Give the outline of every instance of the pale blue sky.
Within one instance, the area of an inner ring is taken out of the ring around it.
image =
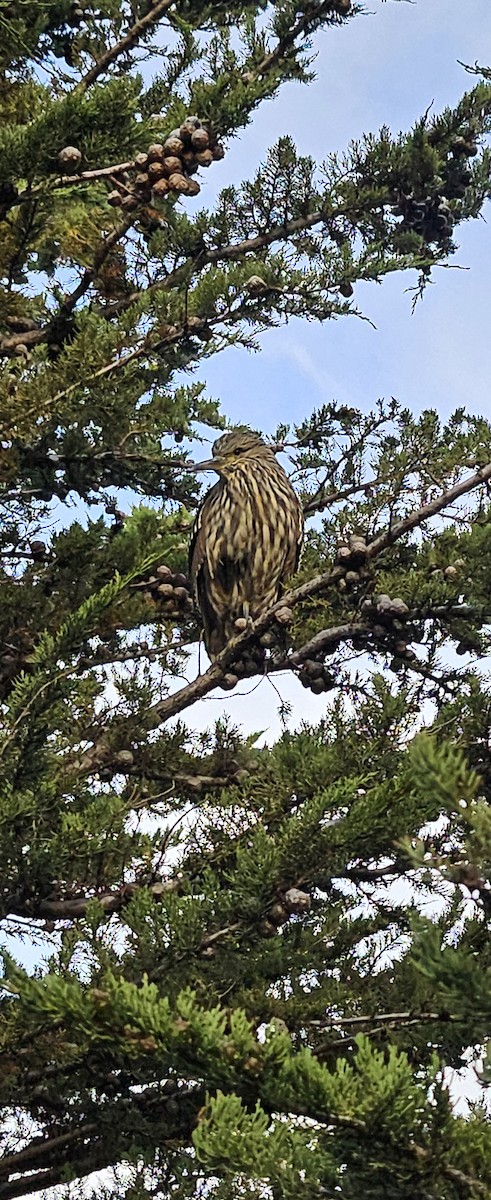
[[[457,230],[460,251],[452,261],[469,270],[438,270],[422,304],[411,317],[411,298],[405,291],[416,279],[407,273],[389,277],[381,284],[357,284],[354,300],[377,327],[350,317],[318,325],[294,320],[286,329],[268,332],[263,337],[260,356],[233,349],[219,355],[204,367],[210,391],[220,397],[227,415],[272,430],[278,421],[300,418],[322,401],[334,399],[369,408],[378,397],[394,395],[414,410],[431,405],[443,414],[462,404],[483,412],[490,409],[488,394],[491,372],[491,339],[489,335],[491,244],[488,226],[480,219]],[[491,6],[487,0],[435,0],[373,2],[371,11],[352,20],[346,28],[326,31],[316,38],[316,81],[307,87],[289,83],[275,100],[264,104],[249,127],[230,145],[225,159],[206,174],[200,200],[207,205],[221,185],[251,176],[272,143],[285,132],[293,136],[300,151],[322,160],[330,150],[343,150],[349,141],[386,123],[394,132],[411,127],[433,101],[435,112],[454,103],[477,82],[457,62],[491,64]]]

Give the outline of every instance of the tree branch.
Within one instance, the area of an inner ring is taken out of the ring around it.
[[[452,487],[419,509],[414,511],[391,526],[368,545],[367,558],[374,558],[400,538],[425,521],[436,515],[459,498],[491,479],[491,462],[479,468],[476,473],[461,480]]]
[[[344,208],[330,212],[318,209],[304,217],[300,217],[273,227],[268,231],[237,243],[231,243],[201,252],[194,265],[202,270],[208,265],[223,261],[232,261],[265,248],[277,241],[283,241],[296,233],[300,233],[329,218],[344,215]],[[156,280],[145,289],[145,294],[160,290],[168,290],[181,284],[184,272],[188,272],[191,264],[187,261],[179,266],[164,279]],[[124,310],[136,302],[141,296],[141,291],[136,291],[128,296],[107,306],[103,313],[110,317]]]
[[[155,280],[144,289],[137,290],[97,311],[100,316],[109,319],[127,310],[141,298],[142,292],[146,295],[156,292],[165,292],[181,286],[189,278],[189,274],[200,273],[207,266],[224,261],[233,261],[266,248],[277,241],[283,241],[335,216],[344,216],[344,209],[340,208],[329,213],[323,209],[273,227],[265,233],[234,243],[200,252],[187,260],[163,278]],[[94,260],[94,265],[85,272],[82,280],[73,294],[77,299],[68,307],[71,297],[67,298],[54,318],[43,328],[5,338],[0,343],[0,354],[12,356],[21,343],[29,348],[45,341],[61,312],[70,312],[80,297],[87,289],[98,269],[114,244],[134,222],[134,214],[127,221],[118,236],[109,243],[112,234],[104,241],[103,246],[108,243],[106,252],[100,261]],[[156,349],[149,336],[138,347],[124,358],[119,357],[98,370],[90,379],[99,378],[141,356],[147,350]],[[54,404],[90,380],[83,378],[60,393],[53,400]],[[178,334],[169,339],[160,339],[161,345],[178,342],[186,330],[185,324]],[[223,321],[225,314],[221,313],[215,318],[215,322]],[[212,326],[214,318],[207,318],[206,323]]]
[[[319,657],[322,652],[343,641],[368,635],[373,635],[372,623],[352,621],[340,626],[335,626],[321,630],[299,649],[283,659],[271,665],[274,671],[294,668],[301,665],[306,659]],[[462,604],[454,606],[437,605],[426,613],[418,610],[410,610],[407,614],[405,619],[410,623],[415,620],[443,617],[469,618],[476,612],[472,606]],[[424,663],[415,663],[411,660],[410,666],[422,670],[426,669]],[[377,624],[376,616],[374,612],[374,623]]]
[[[286,593],[249,629],[230,642],[206,671],[181,689],[150,707],[146,715],[147,726],[153,728],[178,714],[212,691],[222,680],[228,669],[250,643],[262,635],[273,623],[278,609],[293,606],[318,594],[344,576],[347,568],[336,565]],[[395,523],[367,545],[366,558],[370,562],[408,532],[440,513],[457,499],[481,486],[491,478],[491,462],[472,475],[466,477],[442,494]],[[101,737],[83,757],[80,763],[81,771],[89,772],[104,764],[110,757],[110,749],[105,744],[105,730]],[[339,628],[334,632],[339,636]],[[301,649],[295,653],[301,655]]]
[[[21,1197],[45,1190],[62,1182],[65,1174],[65,1164],[37,1171],[33,1174],[29,1174],[27,1177],[23,1175],[19,1178],[0,1184],[0,1200],[16,1200],[16,1197]]]
[[[442,1164],[440,1169],[442,1175],[458,1186],[460,1192],[464,1188],[475,1196],[477,1194],[481,1195],[487,1200],[489,1200],[489,1188],[488,1184],[483,1183],[474,1176],[470,1176],[453,1166]],[[422,1147],[417,1144],[413,1144],[409,1148],[412,1153],[420,1162],[431,1161],[433,1154],[433,1150]]]
[[[15,354],[17,347],[22,344],[29,348],[46,341],[54,331],[59,321],[72,313],[79,300],[86,292],[112,249],[128,230],[132,224],[132,216],[127,216],[101,242],[94,256],[93,264],[85,270],[76,288],[63,299],[57,312],[48,324],[42,328],[28,331],[3,338],[0,342],[0,354],[6,356]]]
[[[0,1200],[10,1200],[66,1181],[66,1168],[70,1169],[71,1179],[83,1178],[92,1172],[125,1160],[127,1150],[134,1140],[134,1128],[130,1121],[126,1127],[126,1113],[124,1105],[108,1109],[113,1120],[86,1123],[59,1136],[45,1140],[34,1139],[30,1146],[3,1160],[1,1167],[8,1163],[8,1174],[12,1175],[25,1167],[32,1172],[41,1159],[56,1156],[55,1164],[31,1174],[22,1173],[21,1177],[0,1183]],[[153,1088],[131,1095],[132,1105],[141,1109],[154,1128],[149,1129],[150,1146],[161,1145],[165,1138],[169,1141],[190,1135],[196,1121],[196,1115],[205,1100],[203,1085],[190,1085],[171,1096],[160,1095]],[[82,1153],[82,1147],[77,1158],[66,1153],[66,1149],[88,1135],[93,1139]],[[162,1115],[168,1130],[163,1130]]]
[[[311,1021],[308,1026],[322,1032],[332,1029],[360,1027],[366,1025],[391,1024],[395,1026],[431,1022],[453,1023],[463,1019],[446,1012],[422,1012],[418,1014],[411,1010],[410,1011],[375,1014],[365,1014],[349,1017],[335,1017],[326,1021]]]
[[[358,484],[353,484],[329,493],[318,492],[311,499],[307,499],[303,506],[304,514],[310,516],[322,511],[330,505],[341,501],[359,493],[376,487],[381,483],[388,482],[377,477],[374,478]]]
[[[86,913],[89,905],[96,901],[108,915],[121,912],[138,891],[146,890],[157,900],[165,893],[176,891],[179,885],[177,880],[171,879],[148,885],[136,883],[124,884],[117,892],[96,893],[88,896],[76,897],[66,897],[51,899],[41,899],[36,901],[24,900],[19,896],[6,901],[7,911],[4,916],[16,916],[28,919],[61,920],[75,920],[83,917]]]
[[[39,1141],[35,1138],[29,1146],[19,1152],[3,1157],[0,1161],[0,1177],[4,1175],[8,1176],[23,1169],[26,1165],[31,1168],[40,1161],[50,1157],[54,1152],[58,1158],[59,1151],[92,1134],[98,1132],[99,1128],[98,1124],[86,1122],[76,1128],[54,1137]]]
[[[51,187],[45,188],[43,184],[33,187],[27,187],[14,198],[10,203],[11,208],[32,200],[51,196],[54,190],[106,177],[118,175],[136,168],[133,160],[104,167],[80,172],[74,175],[61,176],[54,180]]]
[[[307,643],[282,661],[275,669],[284,669],[299,666],[308,658],[315,658],[325,650],[346,640],[366,634],[371,632],[371,625],[365,622],[351,622],[339,626],[335,626],[320,631]]]
[[[13,208],[21,204],[51,196],[53,191],[82,183],[104,178],[110,178],[135,169],[134,159],[123,162],[99,168],[79,172],[75,174],[56,177],[53,181],[50,188],[46,189],[43,184],[33,187],[27,187],[9,202],[9,207]]]
[[[163,895],[179,891],[181,884],[176,876],[150,884],[139,882],[127,883],[117,890],[74,897],[61,895],[37,900],[26,899],[19,893],[6,899],[2,918],[19,917],[28,920],[77,920],[84,917],[90,904],[95,900],[107,915],[120,913],[138,892],[146,891],[158,902]],[[392,878],[399,873],[396,862],[386,867],[368,869],[358,868],[340,868],[330,879],[349,879],[356,883],[378,883],[386,877]],[[189,776],[189,783],[204,783],[208,787],[225,787],[234,783],[233,779],[213,777]],[[227,934],[239,928],[237,924],[204,936],[200,947],[206,947]],[[295,880],[293,886],[299,886],[299,881]],[[140,807],[149,807],[148,802]]]
[[[243,74],[242,79],[247,85],[262,77],[270,70],[279,64],[293,46],[297,38],[301,36],[308,36],[313,30],[313,17],[315,17],[316,26],[320,18],[342,14],[337,13],[332,0],[328,0],[327,4],[318,4],[314,11],[308,9],[287,34],[278,40],[276,47],[255,67]],[[345,18],[352,14],[348,13],[344,14]]]
[[[158,0],[147,13],[134,24],[120,41],[108,49],[79,82],[74,89],[76,93],[80,91],[86,91],[97,78],[106,71],[109,66],[121,55],[132,49],[137,43],[142,35],[151,29],[159,20],[161,16],[173,6],[176,0]]]

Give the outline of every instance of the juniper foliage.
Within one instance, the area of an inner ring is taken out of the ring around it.
[[[186,577],[186,547],[199,487],[189,468],[192,441],[226,426],[227,415],[192,374],[227,345],[253,346],[258,334],[295,316],[326,322],[356,313],[356,283],[416,269],[421,292],[436,266],[451,260],[460,223],[481,214],[490,189],[491,82],[485,69],[454,109],[426,116],[398,138],[386,129],[316,163],[283,135],[249,181],[224,188],[209,209],[197,199],[204,169],[226,171],[226,148],[285,81],[309,82],[313,34],[357,19],[362,7],[344,0],[205,2],[28,0],[0,8],[0,331],[2,524],[0,901],[4,954],[0,1017],[0,1105],[3,1117],[2,1200],[80,1182],[85,1195],[138,1198],[326,1197],[443,1200],[491,1196],[491,1142],[486,1107],[475,1105],[467,1119],[454,1113],[445,1068],[462,1068],[489,1037],[491,1017],[489,688],[479,667],[489,650],[491,575],[491,425],[460,410],[444,424],[430,408],[417,418],[392,400],[368,413],[332,403],[277,431],[310,521],[300,571],[282,605],[292,610],[287,632],[271,612],[227,648],[212,667],[183,685],[200,629]],[[247,674],[247,651],[262,637],[270,674],[293,670],[311,691],[330,694],[321,720],[264,748],[225,720],[202,735],[193,730],[193,705],[219,685]],[[29,972],[15,959],[15,936],[31,940],[38,963]]]

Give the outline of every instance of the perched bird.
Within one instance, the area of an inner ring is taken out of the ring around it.
[[[300,503],[272,448],[253,432],[239,429],[221,436],[212,447],[212,459],[196,464],[195,470],[216,472],[220,478],[206,495],[196,516],[190,549],[189,566],[196,600],[203,618],[205,646],[212,661],[240,629],[234,623],[240,618],[254,621],[278,600],[283,582],[296,570],[303,536],[303,515]]]

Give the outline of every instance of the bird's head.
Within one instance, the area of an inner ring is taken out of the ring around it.
[[[260,458],[274,458],[274,451],[272,447],[267,445],[258,434],[246,429],[237,429],[223,435],[214,442],[212,449],[212,458],[195,464],[193,468],[196,471],[214,471],[218,474],[224,476],[231,475],[240,464]]]

